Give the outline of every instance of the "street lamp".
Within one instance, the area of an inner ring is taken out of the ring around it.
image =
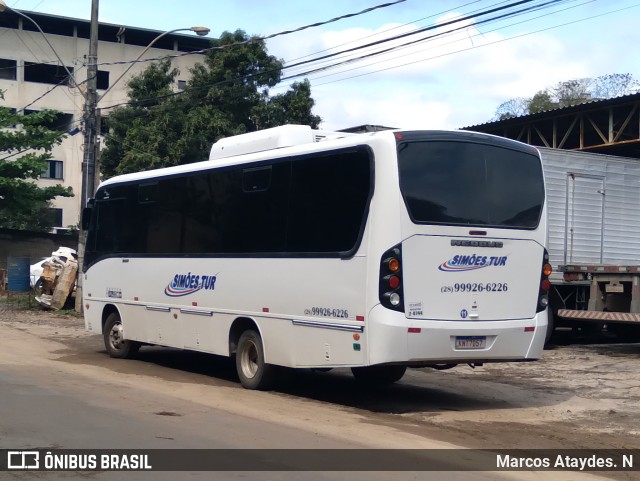
[[[156,42],[166,35],[182,31],[190,31],[194,32],[199,36],[204,36],[209,35],[210,29],[206,27],[194,26],[187,28],[179,28],[164,32],[159,35],[152,40],[139,55],[136,59],[131,62],[130,64],[115,81],[111,83],[109,87],[105,90],[98,101],[102,100],[115,84],[117,84],[127,73],[144,55]],[[1,3],[4,0],[0,0]]]
[[[68,75],[74,87],[78,88],[78,90],[86,99],[86,94],[81,90],[75,80],[73,75],[62,60],[59,55],[55,49],[49,41],[47,37],[37,22],[35,22],[32,18],[21,12],[17,10],[11,8],[7,6],[4,0],[0,0],[0,14],[8,10],[30,21],[38,30],[42,35],[44,39],[55,55],[57,59],[63,67]]]

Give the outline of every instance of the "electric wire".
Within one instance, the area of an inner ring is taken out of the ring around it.
[[[147,103],[151,100],[159,100],[166,98],[183,95],[189,92],[205,89],[222,85],[233,82],[245,80],[258,76],[268,74],[274,72],[258,72],[260,73],[251,74],[210,84],[194,87],[189,87],[181,91],[132,102],[126,101],[107,106],[103,109],[110,109],[125,105],[133,105],[143,103]],[[419,29],[419,33],[432,30],[457,23],[461,22],[465,22],[474,18],[501,11],[516,6],[522,5],[533,2],[535,0],[521,0],[505,6],[496,7],[483,11],[474,15],[468,15],[461,17],[439,24],[433,25]],[[406,37],[414,34],[417,32],[410,32],[383,40],[324,56],[316,59],[304,61],[284,66],[278,70],[282,71],[308,64],[318,60],[336,56],[341,53],[355,51],[370,46]],[[306,76],[317,71],[317,69],[313,69],[297,73],[279,80],[290,80]],[[563,2],[568,0],[548,0],[541,5],[548,5]],[[380,53],[385,53],[398,47],[393,47]],[[324,66],[323,70],[330,68]],[[508,12],[503,15],[508,15]]]
[[[383,55],[387,53],[393,52],[436,39],[434,38],[449,36],[461,30],[467,29],[470,25],[466,25],[425,37],[420,39],[394,46],[385,50],[378,50],[372,53],[357,57],[353,57],[346,60],[323,67],[318,67],[312,71],[305,71],[306,75],[310,75],[327,70],[370,58],[374,56]],[[500,30],[504,28],[513,26],[528,22],[574,8],[593,2],[594,0],[590,0],[586,2],[549,13],[530,18],[504,26],[498,27],[483,33],[479,33],[469,37],[470,38]],[[539,9],[537,6],[532,9],[524,9],[520,11],[478,21],[472,25],[474,28],[481,25],[510,18],[534,11]],[[380,63],[388,61],[388,59],[384,59],[379,61],[367,63],[359,66],[315,78],[321,78],[367,67]],[[416,55],[416,52],[409,52],[411,53],[394,57],[394,61],[404,56]],[[439,46],[447,45],[459,42],[467,39],[459,39],[452,42],[440,44]],[[284,77],[281,82],[287,81],[290,78]],[[287,85],[279,85],[278,88],[283,88]],[[294,74],[291,78],[295,78]]]
[[[474,49],[519,38],[537,33],[546,31],[602,17],[640,6],[639,4],[629,6],[571,21],[562,23],[549,27],[499,40],[491,43],[474,46],[469,48],[412,62],[368,73],[358,75],[342,79],[338,79],[320,84],[314,84],[314,86],[324,85],[354,78],[400,67],[455,54]],[[129,106],[134,107],[139,104],[168,97],[173,97],[185,91],[171,94],[144,99],[137,102],[126,102],[117,106]],[[141,117],[149,115],[159,107],[167,108],[166,105],[150,106],[145,110],[140,109],[133,114],[135,118]],[[209,87],[235,81],[238,79],[230,79],[232,80],[223,81]],[[185,109],[185,105],[178,105],[174,107],[177,111]],[[298,77],[306,75],[303,71]]]
[[[256,42],[294,33],[311,28],[322,26],[348,18],[350,18],[365,14],[378,9],[385,8],[407,1],[405,0],[394,0],[396,1],[370,7],[358,12],[342,15],[329,20],[306,25],[292,30],[283,31],[261,37],[251,37],[244,41],[227,44],[222,46],[210,47],[198,50],[176,54],[159,56],[154,58],[120,61],[96,63],[96,66],[115,65],[123,65],[148,62],[158,61],[170,58],[177,58],[190,55],[199,54],[203,54],[210,51],[224,49]],[[524,0],[527,1],[535,1],[533,0]]]
[[[534,17],[526,19],[504,26],[497,27],[493,29],[482,32],[475,33],[468,38],[459,38],[450,42],[438,44],[438,47],[442,47],[469,40],[473,43],[473,38],[486,35],[486,34],[496,32],[507,27],[511,27],[525,23],[558,13],[582,6],[596,1],[598,0],[587,0],[585,2],[570,6],[566,8]],[[387,58],[373,62],[369,62],[364,65],[360,65],[337,72],[311,77],[315,80],[341,74],[390,61]],[[409,56],[416,55],[416,52],[410,52],[408,53],[394,56],[393,60]],[[283,83],[283,84],[277,86],[272,90],[287,88],[289,84]],[[397,49],[402,50],[412,45],[403,45]],[[314,83],[314,86],[325,85],[324,84],[318,84]]]
[[[319,86],[360,77],[368,75],[411,65],[413,64],[445,57],[459,53],[465,52],[488,46],[497,44],[516,39],[566,26],[601,17],[640,6],[640,4],[636,4],[630,6],[580,19],[552,26],[502,39],[480,45],[469,47],[464,49],[446,53],[407,63],[357,75],[318,84],[314,84],[315,87]]]

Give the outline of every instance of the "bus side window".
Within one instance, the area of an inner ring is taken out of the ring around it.
[[[112,252],[114,253],[135,252],[134,243],[135,231],[129,219],[129,209],[126,199],[116,198],[97,202],[97,222],[96,229],[98,233],[97,238],[97,242],[95,247],[98,252],[108,253]]]
[[[138,187],[138,202],[142,204],[151,203],[156,202],[158,193],[158,182],[154,182],[152,183],[140,184]]]
[[[269,166],[243,169],[242,182],[242,188],[244,193],[255,192],[262,192],[268,190],[271,183],[272,167],[270,164]]]
[[[372,176],[370,158],[367,151],[361,149],[356,151],[334,153],[327,155],[300,159],[293,162],[287,242],[289,251],[296,253],[345,253],[354,249],[357,244],[360,232],[364,229],[365,216],[371,187]]]

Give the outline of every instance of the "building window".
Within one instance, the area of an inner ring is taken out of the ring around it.
[[[41,125],[49,130],[53,130],[57,131],[66,132],[70,130],[73,124],[73,114],[68,114],[57,112],[54,119],[50,121],[41,123]],[[39,112],[39,110],[26,109],[23,111],[25,116],[30,114]]]
[[[105,71],[99,70],[97,73],[97,89],[104,90],[108,89],[109,87],[109,71]]]
[[[68,77],[67,71],[62,66],[50,64],[42,64],[30,62],[25,62],[24,77],[25,81],[31,82],[51,84],[59,84],[63,82],[70,86],[71,81]],[[73,74],[73,68],[68,67],[69,71]]]
[[[186,81],[184,80],[178,80],[178,89],[180,90],[184,90],[186,87]]]
[[[4,59],[0,58],[0,79],[9,80],[16,80],[17,76],[17,64],[16,60]]]
[[[41,178],[46,179],[57,179],[59,180],[63,179],[63,162],[58,160],[49,160],[47,165],[41,174]]]
[[[63,215],[63,209],[59,208],[46,208],[45,211],[47,216],[50,216],[51,224],[52,227],[62,227]]]

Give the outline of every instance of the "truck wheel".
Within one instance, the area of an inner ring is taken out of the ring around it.
[[[372,385],[380,385],[391,384],[400,380],[406,372],[406,366],[398,365],[375,365],[377,366],[354,367],[350,369],[357,381]]]
[[[258,390],[268,390],[273,384],[275,373],[275,366],[266,364],[264,360],[264,351],[261,337],[257,331],[250,329],[243,332],[239,340],[236,355],[236,368],[242,386],[247,389]]]
[[[112,312],[106,319],[103,335],[105,346],[108,353],[111,357],[123,359],[134,357],[140,346],[139,342],[124,339],[123,334],[123,329],[120,315],[116,312]]]

